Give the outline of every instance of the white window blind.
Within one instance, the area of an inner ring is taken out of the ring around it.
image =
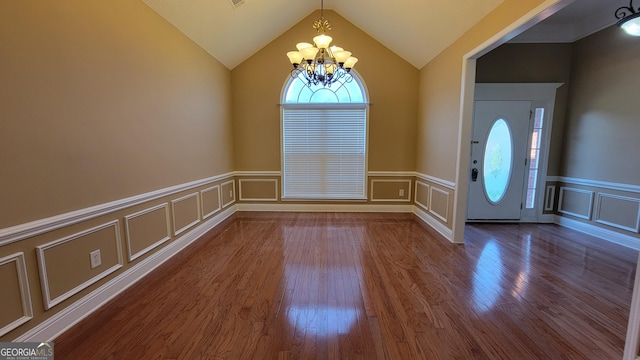
[[[283,197],[288,198],[321,199],[366,199],[365,189],[366,147],[366,107],[351,107],[325,107],[305,108],[287,107],[283,108],[283,164],[284,188]]]

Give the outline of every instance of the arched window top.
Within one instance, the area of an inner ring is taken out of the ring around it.
[[[290,78],[285,87],[283,94],[283,103],[287,104],[306,103],[323,103],[327,104],[344,103],[359,103],[361,104],[366,102],[366,95],[363,84],[356,74],[352,71],[349,78],[341,78],[329,87],[324,87],[321,85],[314,85],[308,86],[304,76],[301,74],[294,78]]]

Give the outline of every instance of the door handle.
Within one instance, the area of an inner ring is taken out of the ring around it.
[[[471,181],[476,182],[477,180],[478,174],[478,170],[477,168],[473,168],[471,171]]]

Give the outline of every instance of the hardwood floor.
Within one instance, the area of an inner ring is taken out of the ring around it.
[[[554,225],[467,225],[465,246],[450,244],[408,214],[261,213],[237,213],[220,231],[199,241],[55,340],[56,359],[484,359],[618,359],[622,357],[637,256],[637,252]]]

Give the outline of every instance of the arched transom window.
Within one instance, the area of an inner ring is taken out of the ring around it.
[[[366,93],[362,82],[353,72],[351,80],[342,79],[328,87],[308,85],[301,77],[290,79],[285,86],[283,93],[282,116],[282,156],[283,178],[283,198],[296,199],[366,199],[367,111]]]

